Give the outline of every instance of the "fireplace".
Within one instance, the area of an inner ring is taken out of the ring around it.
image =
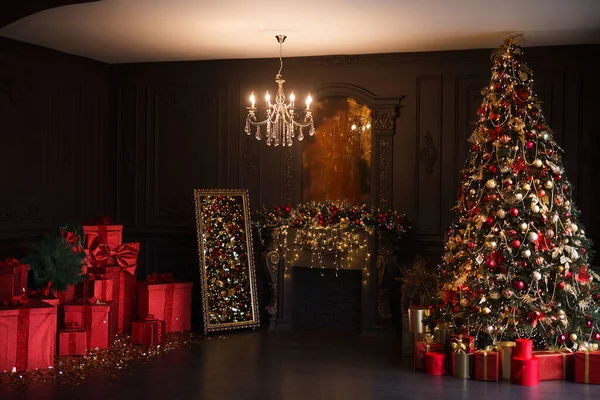
[[[361,270],[346,270],[294,267],[292,272],[293,276],[293,303],[294,307],[292,324],[293,328],[313,328],[336,329],[355,331],[360,331],[361,309]]]
[[[378,277],[377,258],[372,255],[377,244],[375,237],[364,232],[357,234],[363,246],[352,253],[342,257],[330,254],[316,254],[312,250],[292,245],[298,231],[294,228],[289,228],[286,237],[281,237],[282,233],[278,232],[279,245],[271,246],[263,253],[264,263],[269,275],[271,291],[271,302],[266,308],[270,318],[268,327],[272,330],[290,330],[296,327],[317,327],[350,330],[357,330],[364,334],[380,334],[383,328],[378,323]]]

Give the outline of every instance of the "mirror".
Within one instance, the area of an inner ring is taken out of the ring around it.
[[[255,271],[248,191],[239,189],[235,190],[219,189],[210,190],[196,189],[194,194],[200,267],[204,332],[209,332],[259,326],[259,319]]]
[[[372,133],[369,107],[361,104],[351,97],[326,97],[318,101],[315,106],[315,115],[319,116],[315,124],[317,128],[315,136],[302,145],[302,201],[347,200],[353,203],[369,203],[371,198],[371,140]]]

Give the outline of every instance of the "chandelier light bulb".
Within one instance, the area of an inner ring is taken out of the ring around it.
[[[248,112],[244,130],[246,134],[250,135],[255,126],[255,136],[257,140],[261,140],[263,133],[266,137],[266,144],[270,146],[293,146],[292,138],[296,137],[300,141],[304,139],[303,129],[308,127],[308,132],[310,136],[314,135],[315,131],[313,118],[310,106],[312,102],[312,98],[309,93],[306,99],[306,110],[295,110],[295,96],[292,91],[289,97],[289,104],[284,103],[286,98],[283,88],[285,81],[281,73],[283,68],[282,49],[282,45],[286,38],[286,35],[277,35],[276,37],[280,46],[280,55],[279,53],[280,66],[279,70],[275,77],[278,88],[272,104],[268,90],[265,95],[264,119],[259,121],[257,118],[257,108],[255,108],[255,100],[253,91],[250,97],[251,106],[247,108]]]

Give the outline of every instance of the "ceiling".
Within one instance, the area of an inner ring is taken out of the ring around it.
[[[310,0],[296,1],[282,0],[278,2],[257,0],[103,0],[53,8],[30,15],[4,27],[0,32],[3,36],[110,63],[276,57],[279,50],[275,35],[281,33],[289,36],[283,47],[283,57],[294,56],[404,52],[488,48],[497,47],[505,37],[514,32],[524,32],[526,40],[524,46],[600,43],[600,0]]]

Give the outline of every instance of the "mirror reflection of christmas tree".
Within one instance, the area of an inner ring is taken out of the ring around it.
[[[563,151],[554,141],[552,132],[544,118],[539,100],[533,90],[533,72],[523,61],[523,52],[518,43],[521,36],[517,35],[507,39],[502,47],[492,54],[493,65],[491,83],[481,91],[484,99],[478,111],[477,126],[469,140],[470,150],[462,173],[462,181],[459,189],[455,221],[450,228],[440,272],[442,287],[433,322],[452,322],[458,331],[465,330],[478,337],[479,347],[495,340],[510,340],[518,337],[534,339],[536,346],[589,346],[600,340],[598,276],[590,268],[592,242],[586,236],[572,197],[572,187],[567,178],[562,162]]]

